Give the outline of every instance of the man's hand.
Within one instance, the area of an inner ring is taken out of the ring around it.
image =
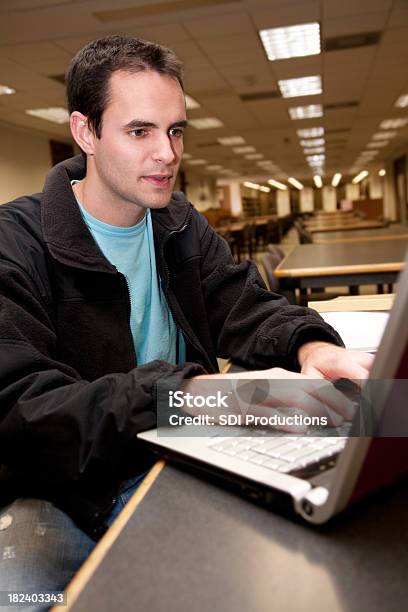
[[[308,342],[301,346],[298,352],[298,360],[301,367],[301,373],[311,378],[323,378],[334,380],[341,378],[351,379],[356,381],[365,380],[368,376],[374,357],[368,353],[347,350],[329,343],[317,341]]]
[[[328,381],[315,376],[314,377],[289,371],[277,367],[271,369],[233,373],[200,375],[186,381],[182,389],[194,396],[206,396],[214,392],[219,387],[231,397],[227,412],[233,414],[249,414],[259,417],[267,417],[277,413],[281,415],[292,415],[293,411],[302,411],[309,416],[326,417],[328,426],[339,426],[344,419],[351,420],[355,411],[349,400]],[[305,431],[305,427],[282,426],[282,430],[293,432]],[[219,410],[205,408],[204,413],[216,417]],[[198,410],[188,410],[188,414],[203,414],[203,409]],[[228,380],[232,383],[229,387]],[[271,385],[268,381],[274,381]]]

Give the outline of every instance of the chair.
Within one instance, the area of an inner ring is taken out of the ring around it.
[[[279,292],[279,279],[275,276],[274,271],[279,263],[281,259],[277,259],[272,253],[268,252],[262,256],[262,264],[264,268],[270,290],[274,292]]]
[[[300,244],[308,244],[313,243],[313,237],[311,233],[304,228],[302,224],[298,221],[296,221],[294,225],[297,231]]]
[[[284,257],[285,255],[281,248],[273,244],[269,243],[266,248],[267,252],[272,254],[276,257],[278,257],[280,262]]]

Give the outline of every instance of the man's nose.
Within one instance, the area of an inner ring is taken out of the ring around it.
[[[153,156],[156,161],[160,161],[165,164],[168,165],[175,161],[177,156],[173,146],[173,143],[168,135],[163,135],[158,138],[156,147]]]

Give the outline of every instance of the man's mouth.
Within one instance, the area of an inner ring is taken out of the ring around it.
[[[155,186],[161,188],[168,188],[172,177],[171,173],[170,175],[150,175],[142,177],[146,180],[146,181]]]

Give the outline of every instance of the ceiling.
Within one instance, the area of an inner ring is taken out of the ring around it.
[[[186,92],[200,103],[200,107],[189,112],[189,118],[216,117],[225,124],[221,128],[201,130],[190,127],[186,139],[186,151],[195,159],[200,158],[243,176],[265,178],[265,172],[253,161],[218,143],[217,139],[226,136],[240,136],[266,160],[271,160],[276,167],[272,177],[280,179],[290,176],[310,180],[313,173],[306,161],[296,130],[316,126],[325,127],[327,177],[336,172],[348,174],[383,119],[408,116],[408,108],[397,108],[393,105],[399,96],[408,92],[408,73],[405,65],[408,49],[408,0],[212,0],[79,0],[2,0],[0,7],[0,83],[16,88],[17,94],[0,96],[0,122],[38,131],[61,140],[69,139],[69,128],[27,115],[25,109],[52,106],[65,106],[64,86],[54,77],[61,77],[72,55],[90,40],[109,33],[131,34],[156,41],[172,48],[184,63]],[[268,61],[257,30],[317,21],[321,24],[322,49],[341,46],[340,50],[323,50],[319,55],[274,61]],[[321,74],[323,94],[285,99],[280,96],[277,80]],[[290,120],[288,107],[322,103],[324,111],[322,119]],[[401,129],[386,147],[381,148],[374,162],[380,163],[408,143],[408,126]],[[204,165],[194,168],[205,174],[219,176]],[[363,42],[357,35],[371,33],[362,46],[342,47]]]

